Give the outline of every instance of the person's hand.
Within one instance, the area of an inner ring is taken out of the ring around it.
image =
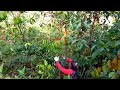
[[[59,61],[59,57],[55,56],[57,57],[54,57],[55,62],[56,61]]]
[[[66,59],[65,55],[64,57],[63,55],[63,59]]]
[[[62,55],[63,59],[67,59],[65,58],[67,57],[63,56]]]

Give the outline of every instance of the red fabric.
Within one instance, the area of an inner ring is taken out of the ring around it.
[[[67,58],[67,62],[71,63],[73,60],[69,58]]]
[[[75,71],[71,69],[67,69],[63,68],[59,62],[60,61],[56,62],[56,65],[61,72],[67,75],[72,75],[74,72]]]

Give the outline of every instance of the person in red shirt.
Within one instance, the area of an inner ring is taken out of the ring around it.
[[[55,57],[54,60],[55,60],[55,64],[60,71],[65,75],[70,75],[72,79],[77,79],[77,75],[78,67],[78,63],[74,61],[70,58],[63,58],[66,59],[69,64],[70,64],[70,68],[68,69],[67,69],[62,66],[61,65],[59,61],[59,57]]]

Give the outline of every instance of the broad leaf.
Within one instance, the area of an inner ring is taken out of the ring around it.
[[[51,65],[48,65],[48,69],[51,70]]]
[[[44,65],[47,66],[48,64],[46,60],[44,60]]]
[[[98,45],[94,44],[91,49],[91,53],[93,50],[93,49]]]
[[[21,24],[22,23],[22,19],[18,16],[19,17],[14,17],[13,22],[14,20],[14,24]]]
[[[72,41],[72,45],[73,44],[79,40],[76,39]]]
[[[38,72],[39,74],[43,74],[43,73],[40,69]]]
[[[81,44],[79,48],[81,50],[83,48],[83,44]]]
[[[115,72],[110,72],[109,74],[109,78],[112,78],[115,74]]]
[[[101,49],[97,49],[94,53],[93,51],[92,57],[94,58],[100,54],[104,49],[103,48],[99,48]]]
[[[22,70],[18,70],[20,76],[23,76],[25,72],[25,66]]]
[[[120,40],[116,41],[115,40],[115,44],[116,46],[120,45]]]

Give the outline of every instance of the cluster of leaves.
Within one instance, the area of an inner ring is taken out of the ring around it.
[[[120,25],[119,20],[120,16],[120,12],[116,11],[60,11],[53,11],[43,12],[45,11],[37,12],[33,12],[29,13],[26,11],[1,11],[0,14],[0,55],[1,67],[0,71],[1,75],[0,74],[1,78],[4,78],[5,74],[12,77],[8,77],[11,78],[48,78],[46,79],[58,78],[58,71],[54,66],[54,56],[59,55],[64,55],[68,57],[72,58],[78,62],[79,64],[79,70],[78,75],[79,73],[80,78],[111,78],[116,71],[110,71],[104,67],[110,59],[111,60],[116,57],[120,49],[120,40],[119,42],[120,34]],[[114,21],[113,26],[110,26],[105,23],[109,21],[109,17],[113,17]],[[100,73],[100,69],[94,69],[100,67],[103,66],[105,70],[103,70],[103,73]],[[48,17],[52,19],[50,20],[45,22],[45,17]],[[104,20],[101,24],[100,19],[102,17],[104,17]],[[63,78],[66,79],[70,79],[69,75],[68,77]],[[4,67],[3,69],[3,64],[1,63],[4,63]]]
[[[64,20],[66,17],[66,21],[64,21],[65,22],[68,24],[69,31],[72,31],[70,37],[69,36],[70,40],[67,42],[72,42],[71,47],[75,48],[73,56],[70,56],[77,59],[80,65],[81,69],[88,69],[84,72],[86,72],[86,75],[87,79],[89,75],[87,75],[94,67],[99,67],[103,65],[103,63],[107,63],[108,60],[111,60],[116,57],[118,52],[119,52],[120,47],[119,34],[120,36],[119,23],[119,12],[115,11],[116,12],[112,12],[106,11],[108,12],[101,12],[103,11],[98,12],[90,11],[92,12],[59,12],[57,13],[62,13],[57,16],[61,16],[65,13],[65,16],[63,16]],[[110,16],[114,16],[112,17],[115,18],[115,23],[114,21],[113,26],[110,26],[105,24]],[[105,17],[105,21],[102,23],[99,22],[100,16],[104,16]],[[82,76],[80,77],[83,77],[83,74],[81,74]],[[72,13],[72,15],[70,14]],[[92,20],[93,18],[93,22]],[[63,19],[62,21],[63,23]],[[87,72],[88,70],[88,73]]]

